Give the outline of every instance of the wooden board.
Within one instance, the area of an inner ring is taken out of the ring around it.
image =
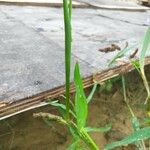
[[[1,105],[0,114],[1,118],[15,114],[35,107],[48,98],[53,98],[59,96],[60,94],[64,94],[64,80],[65,76],[64,67],[64,42],[63,19],[63,9],[43,7],[30,7],[8,6],[1,6],[0,7],[0,35],[0,66],[0,107]],[[126,67],[127,63],[125,66],[119,66],[117,65],[111,68],[108,67],[108,62],[116,55],[117,51],[109,53],[104,53],[99,51],[100,48],[104,48],[111,45],[113,42],[121,46],[119,47],[123,47],[127,41],[131,45],[139,42],[143,35],[149,24],[148,20],[150,19],[150,12],[124,12],[120,11],[118,12],[93,9],[73,9],[73,42],[71,75],[71,81],[73,81],[73,71],[75,62],[78,61],[80,64],[82,76],[84,79],[84,84],[86,88],[93,84],[93,75],[97,74],[95,78],[99,81],[105,80],[113,76],[122,72],[122,68]],[[147,57],[146,63],[149,64],[149,57]],[[72,92],[74,91],[74,87],[72,83]],[[130,65],[127,71],[131,69]],[[147,56],[149,56],[148,52]]]

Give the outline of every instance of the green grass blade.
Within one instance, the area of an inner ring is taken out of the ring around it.
[[[128,136],[122,140],[120,141],[114,142],[105,146],[104,149],[104,150],[108,150],[116,148],[116,147],[125,146],[127,145],[138,141],[143,140],[150,138],[150,127],[146,127],[142,129],[141,129],[137,131],[136,131]]]
[[[83,128],[87,131],[85,132],[99,132],[103,133],[104,132],[108,132],[111,128],[113,126],[110,125],[106,125],[108,126],[96,128],[91,127],[87,127]]]
[[[149,26],[148,30],[147,30],[145,35],[144,38],[142,45],[140,56],[140,67],[143,68],[144,66],[144,62],[145,56],[150,44],[150,28]]]
[[[134,118],[135,116],[133,111],[130,105],[129,106],[129,102],[127,100],[127,94],[126,89],[125,78],[123,74],[121,77],[122,78],[122,82],[123,94],[124,100],[126,104],[128,109],[129,109],[129,113],[130,112],[132,117]]]
[[[141,130],[140,129],[140,123],[137,117],[132,117],[132,126],[134,130],[135,131]],[[142,150],[143,146],[145,147],[146,146],[142,144],[144,144],[144,141],[142,140],[140,141],[136,141],[135,143],[136,147],[140,149],[141,148]]]
[[[89,103],[91,100],[97,88],[97,85],[99,84],[95,83],[90,94],[89,95],[87,99],[87,103]]]
[[[66,110],[66,106],[64,104],[60,103],[58,103],[58,99],[57,101],[53,101],[49,102],[50,105],[63,109],[65,112]],[[70,108],[69,112],[75,119],[76,117],[76,116],[72,110]]]
[[[131,46],[125,48],[119,52],[117,54],[109,63],[108,66],[111,66],[116,60],[117,59],[122,57],[129,51],[137,46],[139,44],[135,44]]]
[[[65,73],[66,89],[66,117],[67,121],[69,119],[69,115],[70,103],[69,104],[70,96],[70,72],[71,56],[71,43],[72,39],[71,24],[71,20],[70,11],[72,10],[70,10],[72,7],[72,3],[70,3],[70,7],[68,7],[68,0],[63,0],[63,4],[64,16],[65,36]]]
[[[81,150],[81,148],[77,148],[80,146],[78,146],[80,142],[80,139],[75,140],[71,145],[68,145],[70,146],[66,149],[69,150]]]
[[[78,63],[75,65],[74,78],[76,90],[75,101],[75,110],[77,119],[77,123],[78,129],[80,129],[84,127],[86,123],[88,111],[87,101],[85,95],[85,94],[83,90],[83,86],[80,74],[80,71]]]
[[[81,94],[82,94],[85,99],[86,99],[86,97],[84,91],[82,80],[80,73],[80,70],[79,65],[80,64],[76,63],[74,73],[74,79],[76,90],[77,92],[79,90]]]

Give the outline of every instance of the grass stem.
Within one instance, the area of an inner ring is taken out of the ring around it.
[[[71,58],[71,44],[72,40],[71,25],[71,14],[72,4],[72,0],[70,0],[70,2],[68,5],[68,0],[63,0],[63,4],[64,16],[64,20],[65,36],[65,76],[66,88],[65,86],[66,92],[66,120],[69,120],[69,116],[70,102],[69,104],[70,96],[70,74]]]
[[[123,74],[121,78],[122,78],[122,80],[123,92],[124,100],[133,118],[134,117],[135,117],[134,113],[127,100],[126,88],[125,83],[125,78]]]
[[[122,75],[122,82],[123,90],[124,100],[133,118],[135,117],[135,115],[127,100],[126,92],[125,79],[124,75]],[[146,150],[145,144],[143,139],[142,141],[141,139],[141,142],[139,142],[140,146],[144,149],[142,150]]]

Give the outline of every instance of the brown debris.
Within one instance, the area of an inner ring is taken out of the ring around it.
[[[129,43],[128,45],[128,41],[127,43],[126,41],[124,49],[128,47]]]
[[[118,50],[120,51],[122,49],[116,44],[111,44],[111,46],[101,49],[99,49],[99,51],[104,52],[106,53],[111,52]]]
[[[128,57],[131,59],[135,58],[135,57],[138,52],[138,48]]]

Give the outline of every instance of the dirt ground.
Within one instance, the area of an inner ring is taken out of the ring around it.
[[[67,129],[63,126],[55,123],[51,123],[47,124],[41,119],[36,119],[31,116],[35,112],[45,111],[53,113],[57,113],[54,107],[48,106],[47,107],[41,108],[27,112],[22,114],[0,122],[0,150],[66,150],[67,146],[71,143],[71,137]],[[132,132],[130,121],[131,121],[131,116],[123,100],[122,89],[119,81],[114,84],[111,92],[102,91],[104,92],[97,91],[94,96],[89,108],[88,126],[99,127],[104,126],[109,123],[113,124],[112,125],[112,129],[108,132],[104,134],[102,133],[95,133],[91,135],[95,140],[98,145],[102,148],[105,144],[113,141],[122,139],[125,136]],[[144,116],[141,103],[142,105],[146,97],[146,93],[141,80],[136,71],[134,71],[126,75],[127,93],[128,99],[136,115],[142,120]],[[147,76],[150,81],[150,66],[148,66],[146,70],[147,70]],[[132,146],[125,148],[119,148],[125,150],[132,150],[136,149]],[[85,92],[89,93],[90,88]]]

